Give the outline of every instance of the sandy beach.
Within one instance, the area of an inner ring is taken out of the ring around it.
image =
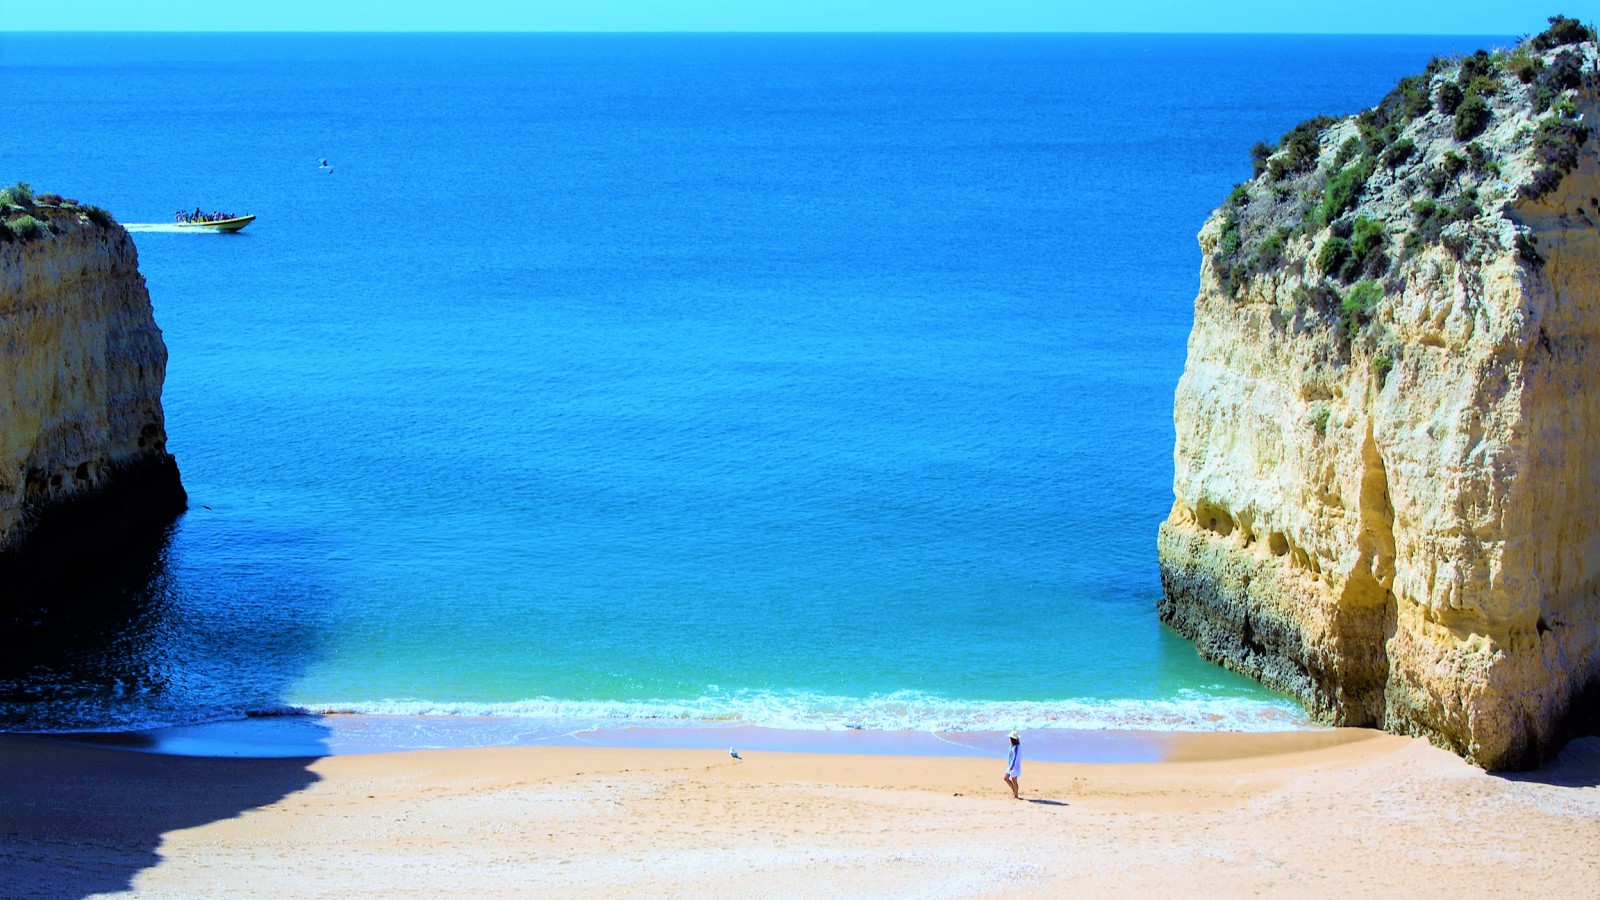
[[[735,761],[725,751],[587,747],[510,747],[284,759],[183,758],[100,748],[30,737],[0,736],[0,868],[6,896],[71,897],[131,890],[141,896],[525,896],[559,890],[568,895],[1173,896],[1594,896],[1600,874],[1600,737],[1575,741],[1555,763],[1535,773],[1488,775],[1425,742],[1354,729],[1320,735],[1170,735],[1163,762],[1130,764],[1024,763],[1022,803],[1004,790],[999,759],[752,752]]]

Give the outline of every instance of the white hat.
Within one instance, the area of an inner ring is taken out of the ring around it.
[[[1015,741],[1020,741],[1020,736],[1018,731],[1013,730],[1008,736],[1010,740]]]

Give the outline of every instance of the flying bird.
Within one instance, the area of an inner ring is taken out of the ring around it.
[[[730,757],[737,760],[742,760],[742,756],[738,753],[736,749],[730,747],[729,752]]]
[[[330,168],[326,158],[319,158],[319,168]]]

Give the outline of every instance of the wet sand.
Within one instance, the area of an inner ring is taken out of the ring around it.
[[[1235,896],[1258,893],[1323,896],[1593,896],[1600,872],[1600,738],[1583,739],[1543,771],[1508,777],[1484,773],[1423,742],[1363,730],[1275,735],[1167,735],[1159,741],[1165,761],[1149,763],[1024,763],[1022,803],[1009,798],[997,758],[749,751],[736,761],[726,751],[621,747],[507,747],[283,759],[223,759],[167,756],[0,735],[0,883],[19,896],[64,897],[132,889],[145,896],[526,895],[556,890],[575,895],[1090,895]]]

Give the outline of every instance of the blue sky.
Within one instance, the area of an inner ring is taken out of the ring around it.
[[[0,0],[0,30],[187,31],[1074,31],[1465,34],[1517,35],[1542,30],[1546,16],[1563,11],[1498,0],[1425,0],[1421,3],[1369,0],[1247,0],[1218,4],[1184,0],[1080,3],[1061,0],[673,0],[255,0]]]

